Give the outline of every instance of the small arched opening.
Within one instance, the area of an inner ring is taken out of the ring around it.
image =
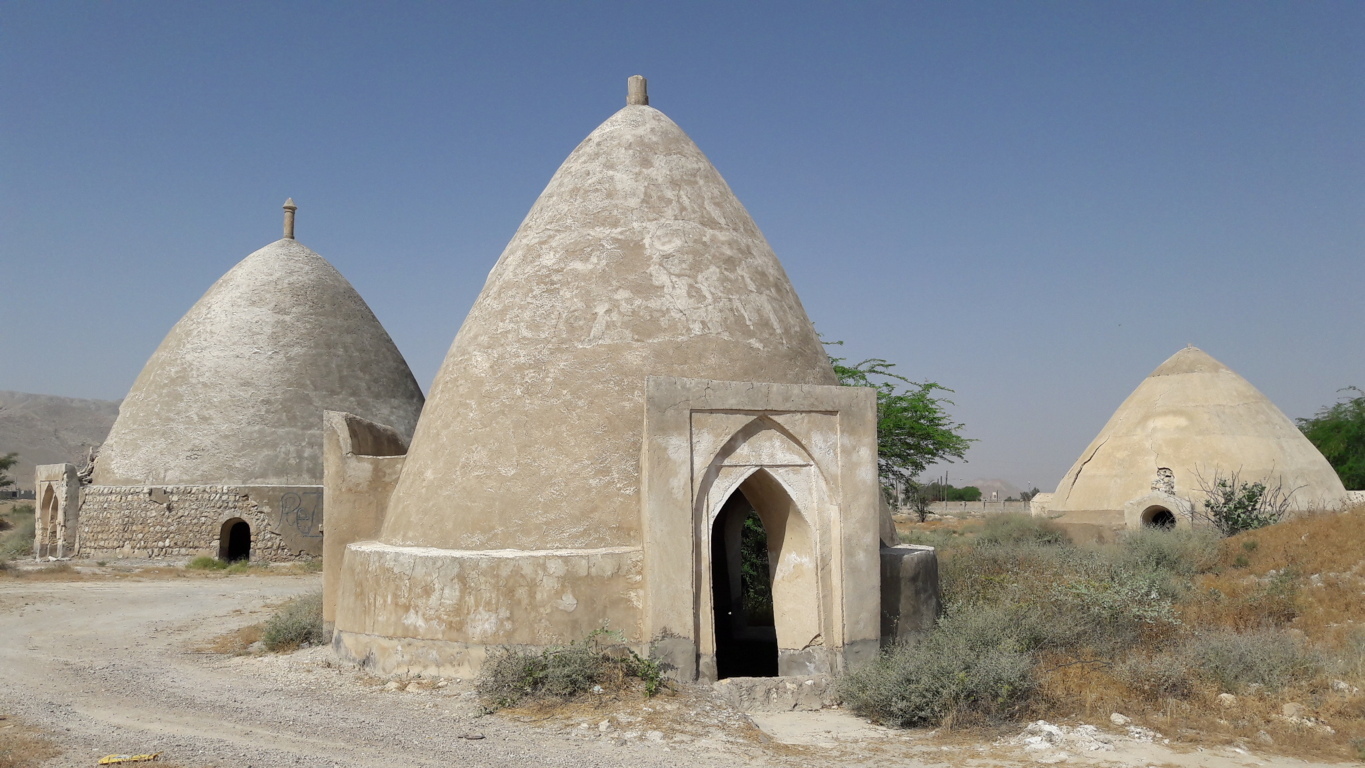
[[[38,539],[35,553],[38,558],[56,555],[59,530],[59,504],[55,493],[51,486],[47,486],[44,491],[39,510],[39,514],[36,527]]]
[[[1169,509],[1159,506],[1152,506],[1142,512],[1142,520],[1145,527],[1160,529],[1165,530],[1170,530],[1176,527],[1176,517]]]
[[[224,523],[220,532],[219,558],[228,562],[250,560],[251,538],[251,532],[249,524],[240,518],[233,518]]]

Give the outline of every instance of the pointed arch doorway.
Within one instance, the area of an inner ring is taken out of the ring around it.
[[[773,676],[778,675],[778,648],[773,613],[772,585],[767,533],[758,514],[743,493],[737,489],[724,504],[713,525],[711,543],[713,611],[716,641],[717,674],[719,678]]]
[[[758,468],[733,490],[722,504],[711,525],[710,577],[713,631],[717,678],[772,676],[792,673],[784,668],[783,658],[820,642],[820,596],[811,529],[782,483],[765,469]]]

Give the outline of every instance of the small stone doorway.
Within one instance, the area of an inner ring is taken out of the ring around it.
[[[250,560],[251,538],[251,532],[249,524],[240,518],[234,518],[224,523],[221,530],[220,537],[219,558],[228,562]]]
[[[772,583],[767,534],[757,513],[742,491],[736,490],[724,504],[714,523],[711,539],[713,604],[716,651],[717,678],[777,676],[778,672],[778,645],[773,613]]]

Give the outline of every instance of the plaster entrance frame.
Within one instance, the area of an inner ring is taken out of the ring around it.
[[[641,483],[645,594],[642,630],[653,656],[666,662],[678,679],[717,679],[713,594],[712,536],[715,519],[731,495],[742,490],[760,516],[769,539],[779,676],[835,673],[877,653],[880,636],[879,494],[876,470],[875,395],[872,389],[815,385],[791,385],[647,377]]]
[[[40,465],[35,468],[35,530],[34,551],[35,559],[65,559],[75,555],[79,547],[78,539],[81,483],[74,464],[54,464],[50,465]]]

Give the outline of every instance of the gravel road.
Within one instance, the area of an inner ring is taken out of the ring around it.
[[[313,648],[286,655],[231,656],[204,650],[213,638],[264,619],[278,603],[321,586],[319,576],[251,576],[228,577],[90,578],[76,581],[0,579],[0,713],[46,730],[65,752],[49,766],[90,766],[107,754],[161,752],[163,761],[186,768],[303,766],[308,768],[418,766],[690,766],[896,766],[1032,764],[1047,756],[1018,746],[946,744],[923,732],[879,729],[839,711],[746,717],[698,686],[656,699],[603,700],[544,710],[482,715],[466,681],[380,679],[335,660],[328,648]],[[1126,744],[1119,738],[1117,751],[1067,757],[1070,764],[1231,766],[1253,764],[1245,753],[1180,753],[1156,744]],[[1307,764],[1280,758],[1256,758],[1255,765],[1297,766]]]

